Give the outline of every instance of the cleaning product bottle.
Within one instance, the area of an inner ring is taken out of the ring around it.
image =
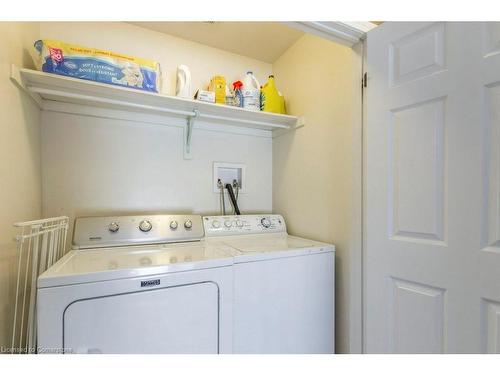
[[[225,77],[220,75],[215,75],[211,80],[209,86],[209,91],[215,92],[215,103],[218,104],[225,104],[226,102],[226,81]]]
[[[248,71],[245,78],[243,82],[242,95],[243,93],[243,107],[250,110],[255,111],[260,111],[260,85],[259,83],[251,71]]]
[[[226,95],[226,100],[225,104],[229,106],[234,106],[234,94],[230,89],[226,83],[225,89]]]
[[[243,99],[242,88],[243,84],[240,80],[233,82],[234,98],[234,106],[239,107],[243,107]]]
[[[191,76],[189,68],[185,65],[179,65],[177,69],[176,95],[178,97],[187,98],[191,98]]]
[[[261,111],[283,114],[285,113],[284,106],[284,98],[278,90],[275,85],[274,76],[270,75],[267,82],[263,86],[261,90]]]

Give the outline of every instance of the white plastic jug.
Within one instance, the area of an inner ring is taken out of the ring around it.
[[[177,69],[176,96],[184,98],[191,98],[191,76],[190,71],[188,67],[184,65],[179,65]]]
[[[242,94],[243,98],[243,107],[250,110],[256,111],[260,111],[260,85],[259,83],[251,71],[248,71],[243,82]]]

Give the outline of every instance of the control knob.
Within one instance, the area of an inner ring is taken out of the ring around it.
[[[232,222],[230,220],[226,220],[224,223],[225,227],[230,228],[232,226]]]
[[[238,228],[242,228],[243,226],[243,222],[240,220],[236,220],[236,225]]]
[[[148,220],[142,220],[139,225],[139,229],[143,232],[148,232],[152,229],[152,225],[150,221]]]
[[[191,220],[187,220],[186,222],[185,220],[184,227],[187,229],[191,229],[192,227],[192,222]]]
[[[173,220],[175,221],[171,221],[169,226],[171,226],[169,227],[173,230],[177,229],[178,225],[177,221]]]
[[[108,227],[109,231],[114,233],[118,231],[119,229],[119,224],[117,222],[113,222],[111,223],[110,223]]]
[[[220,222],[218,220],[214,220],[213,222],[212,220],[212,227],[215,228],[220,228]]]
[[[261,221],[262,226],[266,228],[269,228],[271,225],[271,223],[269,219],[267,218],[262,218]]]

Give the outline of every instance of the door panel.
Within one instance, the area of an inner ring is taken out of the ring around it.
[[[370,352],[442,353],[469,353],[497,350],[496,312],[500,299],[500,210],[499,205],[500,157],[500,24],[488,23],[386,23],[368,33],[367,69],[369,78],[367,94],[367,120],[365,136],[366,163],[365,244],[365,350]]]
[[[402,84],[409,81],[424,77],[437,72],[441,71],[445,68],[444,37],[444,24],[438,23],[418,30],[409,34],[389,45],[389,63],[391,86]]]
[[[486,105],[485,111],[486,123],[485,131],[486,135],[485,140],[486,142],[484,152],[484,168],[485,172],[484,179],[485,200],[483,208],[483,218],[484,222],[483,235],[483,248],[499,249],[500,245],[500,219],[498,202],[500,197],[499,183],[500,173],[500,128],[500,85],[496,82],[491,85],[485,87]]]
[[[389,159],[389,204],[390,210],[389,235],[399,239],[436,240],[440,241],[444,240],[444,182],[443,178],[444,164],[444,111],[445,101],[443,97],[422,103],[417,103],[408,107],[391,110],[391,120],[389,132],[390,142]]]
[[[81,300],[68,306],[64,314],[64,347],[76,353],[168,353],[172,354],[197,353],[218,353],[218,286],[211,282],[194,284]]]
[[[481,87],[483,91],[483,147],[481,151],[482,159],[482,186],[483,190],[481,212],[482,229],[479,249],[479,269],[480,289],[482,301],[482,319],[481,323],[482,333],[482,351],[486,353],[500,353],[500,213],[500,23],[482,23],[480,27],[482,39],[483,54],[479,59],[479,69],[481,73]]]
[[[400,353],[442,353],[444,349],[444,291],[440,289],[404,280],[393,279],[392,320],[393,325],[391,335],[392,340],[391,344],[392,348],[391,352]]]
[[[488,353],[496,354],[500,354],[500,303],[495,302],[493,301],[483,300],[483,308],[482,325],[484,337],[483,338],[483,352]]]
[[[500,23],[492,22],[482,23],[483,35],[483,52],[486,57],[500,53]]]

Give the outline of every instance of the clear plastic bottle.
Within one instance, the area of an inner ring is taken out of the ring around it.
[[[243,107],[243,98],[242,89],[243,83],[240,81],[235,81],[234,83],[233,81],[234,99],[233,105],[237,107]]]
[[[225,104],[229,106],[234,106],[234,92],[230,89],[228,85],[227,84],[225,88],[226,96],[226,100]]]

